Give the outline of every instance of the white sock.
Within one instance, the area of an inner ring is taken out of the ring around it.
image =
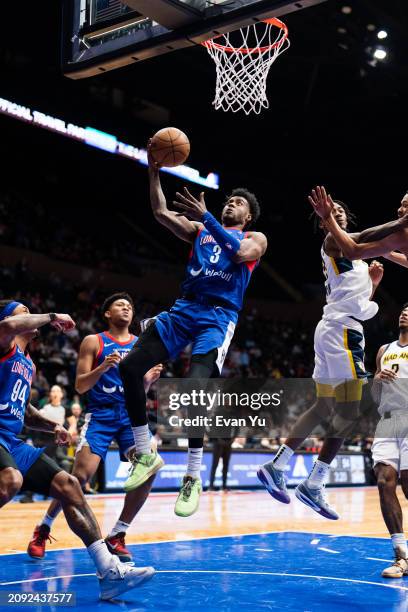
[[[43,525],[47,525],[51,530],[51,527],[53,523],[56,518],[56,515],[55,517],[51,517],[48,513],[46,513],[41,523]]]
[[[321,488],[326,482],[328,478],[330,467],[330,465],[326,463],[319,460],[316,461],[307,479],[307,484],[312,488]]]
[[[91,558],[94,563],[99,574],[104,575],[112,566],[115,562],[112,555],[109,551],[105,542],[103,539],[93,542],[90,546],[86,547]]]
[[[142,426],[132,427],[133,434],[135,443],[136,451],[137,454],[150,454],[151,450],[151,444],[150,439],[149,428],[147,424]]]
[[[188,448],[188,457],[187,474],[194,478],[200,477],[201,465],[202,464],[203,448]]]
[[[273,468],[274,467],[279,470],[284,470],[289,462],[290,459],[294,453],[294,450],[284,444],[280,446],[280,447],[273,460],[268,464],[273,464]]]
[[[396,558],[402,558],[406,559],[408,556],[407,544],[405,538],[404,533],[397,533],[391,535],[392,544]]]
[[[116,524],[115,524],[110,533],[108,537],[111,537],[119,533],[126,533],[128,528],[129,528],[130,524],[127,523],[120,520],[117,520]]]

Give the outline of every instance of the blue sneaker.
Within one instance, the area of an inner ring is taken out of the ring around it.
[[[258,478],[262,483],[273,498],[283,503],[288,504],[290,503],[290,498],[287,491],[286,480],[283,471],[275,468],[272,463],[267,463],[260,467],[257,473]]]
[[[324,496],[324,487],[315,489],[309,487],[306,480],[305,480],[297,486],[295,490],[295,495],[299,500],[325,518],[333,520],[338,520],[339,516],[335,510],[329,505]]]

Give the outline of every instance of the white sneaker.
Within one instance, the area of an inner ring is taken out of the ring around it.
[[[401,559],[396,559],[394,563],[389,567],[385,568],[382,573],[382,576],[386,578],[401,578],[408,575],[408,563],[407,559],[399,558]]]
[[[100,590],[100,599],[105,600],[109,600],[121,594],[138,586],[152,578],[155,572],[154,567],[135,567],[129,564],[123,563],[114,557],[114,565],[102,576],[98,575]]]

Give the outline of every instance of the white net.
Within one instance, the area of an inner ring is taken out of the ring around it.
[[[280,54],[290,47],[288,31],[284,23],[275,18],[252,25],[231,33],[227,33],[203,43],[216,64],[216,91],[213,103],[215,109],[236,112],[242,110],[248,115],[252,112],[257,114],[270,106],[266,93],[266,82],[270,67]]]

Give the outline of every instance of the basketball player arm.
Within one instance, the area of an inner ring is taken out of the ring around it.
[[[173,211],[168,209],[166,199],[162,189],[159,173],[159,167],[149,154],[148,158],[149,162],[149,171],[150,197],[151,205],[155,219],[162,225],[168,229],[179,238],[184,241],[191,243],[193,242],[201,225],[184,217]]]
[[[333,214],[334,206],[334,202],[323,186],[317,186],[311,193],[308,199],[315,212],[321,219],[327,231],[335,241],[342,254],[350,260],[365,259],[384,255],[395,249],[399,249],[407,240],[405,227],[406,223],[405,216],[394,222],[366,230],[357,236],[348,233],[339,226]],[[361,242],[361,240],[370,240],[370,242]],[[386,235],[390,231],[394,233]]]
[[[58,314],[54,315],[46,314],[21,314],[8,317],[0,322],[0,348],[5,349],[11,348],[15,337],[19,335],[33,331],[45,325],[50,324],[59,331],[68,331],[74,328],[75,324],[69,315],[65,314]]]
[[[406,230],[402,229],[380,240],[364,243],[356,242],[352,236],[342,229],[340,227],[331,213],[327,218],[323,219],[323,223],[335,241],[344,256],[351,260],[364,259],[386,255],[395,249],[398,249],[407,243],[405,232]]]
[[[408,260],[407,256],[402,253],[394,251],[391,252],[383,255],[384,258],[395,263],[404,267],[408,267]]]
[[[94,362],[98,354],[99,348],[99,343],[97,335],[89,335],[82,341],[79,352],[75,384],[75,388],[78,393],[83,394],[90,390],[98,381],[102,375],[111,367],[117,365],[120,361],[120,356],[116,351],[106,357],[104,361],[97,367],[93,368]]]
[[[55,441],[59,444],[64,445],[69,444],[71,438],[69,432],[62,426],[41,415],[40,411],[35,408],[30,402],[25,409],[24,424],[29,428],[33,430],[49,433],[55,433]]]
[[[265,254],[267,247],[267,238],[263,233],[257,232],[249,232],[245,238],[240,243],[240,247],[238,251],[232,259],[237,263],[241,263],[258,260]]]

